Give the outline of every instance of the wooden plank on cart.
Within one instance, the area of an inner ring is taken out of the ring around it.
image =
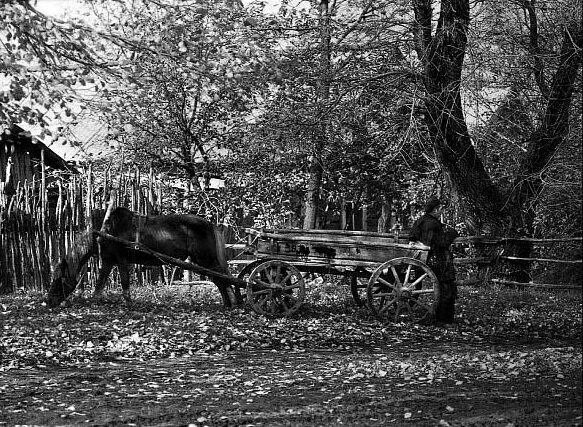
[[[370,244],[378,243],[383,245],[390,242],[395,243],[408,243],[408,234],[393,234],[363,231],[335,230],[311,230],[289,229],[264,229],[260,231],[254,230],[247,230],[254,231],[263,239],[275,238],[279,240],[294,241],[301,241],[351,243],[358,244],[362,242],[366,242]]]
[[[426,253],[420,253],[419,248],[411,248],[407,239],[388,234],[380,233],[334,230],[262,230],[258,235],[258,239],[256,243],[256,254],[258,258],[274,258],[306,266],[355,267],[372,267],[393,258],[404,257],[420,258],[424,260]]]

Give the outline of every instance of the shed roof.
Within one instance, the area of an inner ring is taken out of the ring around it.
[[[44,150],[44,160],[46,165],[52,168],[60,170],[65,170],[77,172],[76,169],[67,162],[59,155],[41,141],[31,135],[31,133],[23,129],[17,125],[13,125],[11,129],[3,132],[0,136],[1,143],[5,143],[14,144],[21,147],[29,153],[31,158],[41,161],[41,150]]]
[[[46,144],[64,159],[69,162],[82,163],[88,162],[113,155],[117,149],[117,143],[109,140],[108,136],[109,132],[108,125],[102,121],[89,117],[84,117],[68,127],[59,138]]]

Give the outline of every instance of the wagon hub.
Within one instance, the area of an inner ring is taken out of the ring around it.
[[[282,286],[278,284],[272,284],[271,289],[273,297],[280,297],[283,293],[283,286]]]
[[[406,301],[412,298],[412,295],[411,290],[401,288],[398,292],[399,297],[402,301]]]

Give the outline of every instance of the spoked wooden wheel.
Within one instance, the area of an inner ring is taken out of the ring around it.
[[[259,265],[264,262],[266,261],[263,260],[255,260],[245,266],[239,273],[237,277],[242,281],[247,282],[248,284],[248,280],[252,271]],[[247,295],[245,291],[245,294],[242,295],[242,299],[246,299]],[[244,288],[246,289],[246,285]]]
[[[260,264],[249,274],[247,289],[247,303],[258,313],[270,316],[288,316],[295,312],[300,308],[305,296],[305,285],[303,277],[300,271],[295,267],[289,263],[277,260],[270,260]]]
[[[438,299],[439,290],[437,277],[429,267],[419,260],[405,257],[393,259],[380,265],[372,274],[367,287],[367,300],[370,310],[381,319],[398,322],[403,321],[419,321],[432,319],[434,312],[434,304]]]

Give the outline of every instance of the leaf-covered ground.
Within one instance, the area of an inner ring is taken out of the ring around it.
[[[346,286],[312,285],[306,305],[291,319],[269,319],[245,309],[223,311],[212,286],[190,290],[151,288],[138,290],[132,306],[122,303],[117,290],[99,301],[78,296],[55,311],[47,309],[39,296],[0,297],[0,424],[71,425],[378,425],[410,423],[416,425],[581,425],[581,297],[494,289],[461,289],[456,324],[445,327],[381,323],[351,303]]]

